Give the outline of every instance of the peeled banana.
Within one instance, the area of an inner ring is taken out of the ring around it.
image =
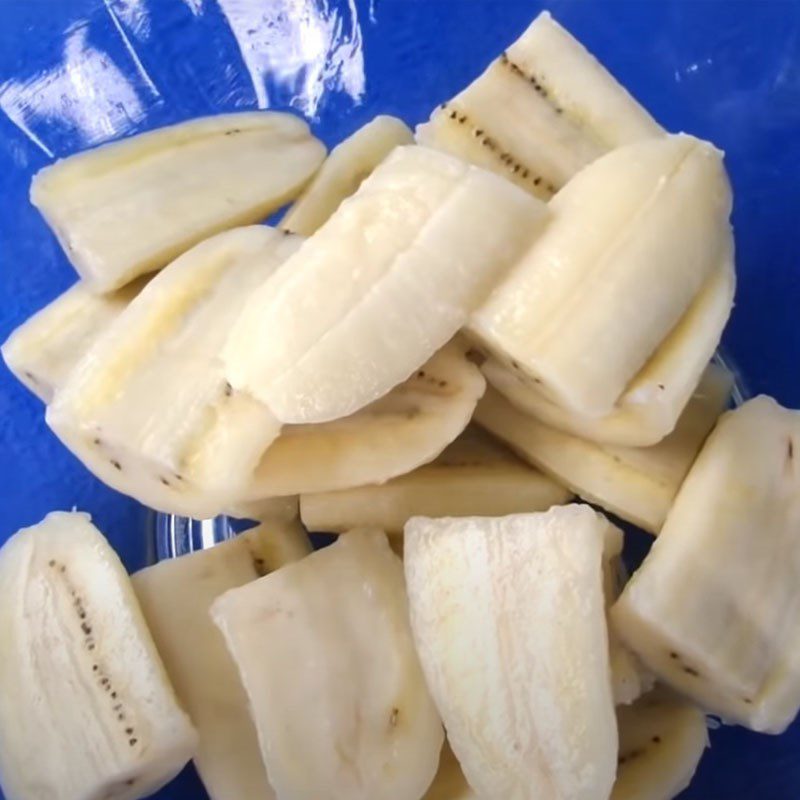
[[[401,120],[391,116],[379,115],[335,147],[303,193],[295,202],[281,220],[280,227],[305,236],[311,236],[333,213],[342,201],[354,193],[361,183],[396,146],[412,144],[414,140],[412,132]]]
[[[225,352],[228,381],[263,401],[283,423],[323,423],[353,414],[408,378],[461,328],[474,308],[486,297],[493,283],[533,239],[546,214],[546,206],[495,175],[468,165],[450,156],[424,147],[397,147],[274,277],[256,290],[234,327]]]
[[[136,800],[148,796],[172,779],[193,755],[197,737],[188,718],[178,705],[122,564],[86,514],[54,512],[34,527],[17,532],[0,550],[0,783],[5,800],[48,798],[55,800]]]
[[[503,516],[507,514],[544,510],[567,501],[570,496],[569,491],[518,459],[514,454],[477,428],[468,429],[434,461],[380,485],[370,485],[332,492],[302,494],[300,501],[301,517],[308,530],[341,533],[360,527],[375,526],[391,534],[401,534],[405,524],[411,516],[445,517],[452,516]]]
[[[518,410],[491,387],[478,405],[475,420],[529,462],[569,488],[586,500],[594,503],[654,534],[659,532],[682,482],[708,434],[727,405],[733,384],[733,376],[725,368],[712,364],[708,368],[673,432],[657,444],[646,448],[637,448],[602,445],[559,431]]]
[[[520,38],[496,59],[479,78],[433,113],[430,122],[416,128],[419,143],[443,149],[477,165],[495,171],[540,198],[548,199],[581,169],[607,151],[636,140],[657,136],[664,131],[605,68],[546,11],[538,16]]]
[[[311,552],[311,545],[300,524],[273,522],[250,530],[231,541],[181,557],[161,562],[134,575],[133,584],[151,631],[179,697],[194,721],[200,738],[193,761],[211,800],[275,800],[262,760],[256,733],[236,667],[209,615],[210,606],[216,598],[228,590],[246,584]]]
[[[413,645],[409,624],[401,562],[390,550],[385,534],[363,530],[343,537],[335,544],[244,587],[227,592],[212,605],[212,614],[236,662],[247,693],[271,784],[280,800],[419,800],[434,778],[443,740],[442,727],[426,687]]]
[[[518,800],[568,797],[577,800],[608,798],[614,780],[617,763],[617,733],[612,696],[602,572],[605,549],[618,549],[621,532],[586,505],[556,506],[546,513],[510,515],[502,518],[413,518],[406,524],[404,559],[413,634],[427,682],[446,727],[449,742],[471,787],[479,797]]]
[[[615,630],[656,675],[713,713],[761,732],[780,733],[789,725],[800,707],[800,552],[796,540],[800,524],[800,412],[786,410],[763,395],[722,416],[684,482],[653,549],[628,584],[611,612]]]
[[[264,405],[232,388],[224,378],[220,353],[233,320],[253,289],[298,247],[301,239],[260,225],[225,232],[196,246],[157,275],[106,331],[75,368],[48,409],[46,419],[59,438],[104,482],[157,510],[200,518],[212,516],[243,498],[243,491],[267,446],[277,437],[281,425]]]
[[[92,291],[105,292],[121,287],[138,276],[159,269],[203,239],[226,229],[259,221],[297,195],[324,159],[325,147],[311,135],[305,122],[289,114],[270,112],[248,112],[199,119],[153,131],[66,158],[38,172],[31,185],[31,199],[53,229],[70,261]]]

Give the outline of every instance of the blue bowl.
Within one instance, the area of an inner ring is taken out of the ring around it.
[[[209,113],[257,107],[292,108],[309,119],[315,130],[330,146],[382,111],[415,123],[476,75],[543,7],[539,2],[506,0],[47,0],[4,0],[0,5],[0,253],[0,338],[73,282],[75,276],[42,219],[27,202],[31,174],[56,158],[119,136]],[[800,407],[800,270],[794,250],[800,206],[800,3],[758,0],[629,2],[554,0],[548,6],[670,130],[685,130],[711,140],[725,150],[734,187],[739,279],[737,305],[723,342],[753,392],[768,392],[788,406]],[[58,443],[45,426],[40,403],[0,368],[0,499],[4,513],[0,541],[20,527],[38,522],[49,510],[76,507],[90,512],[133,570],[147,560],[147,515],[136,503],[102,486]],[[685,798],[796,800],[800,794],[800,725],[780,737],[758,736],[732,727],[712,731],[712,746]],[[191,768],[159,795],[165,800],[205,796]]]

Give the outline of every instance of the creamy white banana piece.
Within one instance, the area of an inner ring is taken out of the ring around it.
[[[232,331],[225,354],[228,381],[263,401],[286,424],[326,422],[353,414],[409,377],[459,330],[496,281],[532,241],[546,216],[546,206],[506,181],[448,155],[418,146],[397,147],[271,280],[256,289]]]
[[[355,192],[363,181],[396,146],[412,144],[415,139],[410,129],[398,118],[386,115],[379,115],[335,147],[307,187],[282,218],[279,227],[304,236],[311,236],[333,213],[344,200]]]
[[[663,130],[582,44],[552,18],[548,12],[543,12],[532,22],[528,29],[469,86],[434,111],[429,122],[418,127],[416,133],[419,142],[451,153],[504,176],[538,197],[548,199],[582,168],[606,152],[626,143],[663,134]]]
[[[63,159],[37,173],[31,185],[31,201],[39,209],[58,238],[70,261],[91,290],[109,292],[144,274],[161,268],[192,246],[214,234],[233,227],[258,222],[296,196],[324,159],[325,147],[312,136],[306,123],[293,115],[269,111],[220,115],[194,120],[138,135]]]
[[[658,677],[715,714],[758,731],[779,734],[791,723],[800,706],[800,553],[796,540],[800,524],[800,413],[782,408],[773,399],[761,396],[722,416],[681,487],[656,543],[611,610],[615,630]]]
[[[276,800],[261,758],[256,731],[249,712],[248,702],[235,665],[209,615],[210,605],[224,592],[250,582],[311,553],[311,544],[300,523],[275,521],[257,526],[234,539],[211,548],[161,562],[134,574],[132,581],[151,632],[180,699],[195,724],[199,738],[194,763],[211,800]]]
[[[414,638],[429,687],[444,722],[449,741],[470,785],[479,797],[519,800],[569,797],[580,800],[608,798],[614,780],[617,763],[617,733],[612,694],[602,572],[605,549],[618,550],[621,532],[588,506],[554,506],[549,512],[506,516],[502,518],[412,518],[405,527],[404,560]]]
[[[136,800],[150,795],[175,777],[192,756],[198,739],[187,716],[179,706],[124,569],[114,552],[86,514],[53,512],[35,527],[24,529],[7,541],[0,552],[0,765],[0,782],[5,800],[29,800],[46,797],[55,800]]]
[[[270,782],[281,800],[419,800],[436,775],[443,735],[441,723],[426,687],[411,636],[401,562],[390,549],[385,535],[374,530],[349,533],[335,544],[244,587],[228,591],[212,605],[212,614],[237,664],[249,700]]]

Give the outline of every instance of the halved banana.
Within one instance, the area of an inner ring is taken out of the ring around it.
[[[218,596],[233,588],[244,585],[311,552],[310,541],[299,523],[271,522],[250,530],[231,541],[184,556],[160,562],[135,574],[132,580],[144,614],[179,697],[194,721],[200,738],[193,761],[211,800],[252,799],[275,800],[262,760],[256,733],[236,667],[209,615],[210,606]]]
[[[341,538],[337,543],[251,584],[227,592],[212,605],[212,613],[238,666],[249,699],[270,781],[281,800],[419,800],[436,773],[444,732],[426,687],[411,637],[401,562],[391,551],[384,533],[363,530]]]
[[[401,120],[391,116],[379,115],[335,147],[305,190],[285,214],[280,223],[280,227],[304,236],[311,236],[335,211],[344,199],[350,196],[357,190],[361,183],[396,146],[412,144],[414,140],[412,132]]]
[[[220,231],[261,220],[296,196],[324,159],[325,147],[311,135],[306,122],[289,114],[270,112],[249,112],[203,118],[145,133],[64,159],[36,174],[31,185],[31,201],[42,213],[64,248],[66,255],[91,290],[101,292],[115,290],[140,275],[161,268],[195,244]]]
[[[518,40],[497,58],[478,79],[434,112],[429,122],[417,128],[417,138],[422,144],[437,147],[504,176],[538,197],[548,199],[582,168],[607,151],[624,144],[664,133],[660,127],[615,79],[575,38],[555,21],[548,12],[541,13]]]
[[[469,428],[432,462],[380,485],[369,485],[339,491],[303,494],[300,499],[301,517],[308,530],[341,533],[360,527],[376,526],[391,534],[402,534],[405,523],[413,516],[445,517],[454,516],[503,516],[507,514],[544,510],[569,500],[570,492],[518,458],[509,450],[475,427]]]
[[[233,330],[225,352],[228,379],[235,388],[246,390],[264,402],[283,423],[319,423],[341,418],[360,410],[409,377],[462,327],[472,310],[486,297],[493,283],[530,243],[546,215],[546,206],[505,181],[442,153],[416,146],[397,147],[272,279],[256,290]]]
[[[144,620],[126,572],[113,550],[85,514],[55,512],[33,527],[18,532],[0,550],[0,748],[0,782],[5,800],[104,798],[111,800],[134,800],[148,796],[172,779],[192,756],[198,739],[188,718],[180,708]]]
[[[707,441],[680,490],[655,545],[612,609],[612,620],[619,635],[658,676],[711,712],[761,732],[781,733],[800,709],[800,549],[796,545],[800,524],[800,412],[785,410],[770,398],[761,396],[724,415]]]

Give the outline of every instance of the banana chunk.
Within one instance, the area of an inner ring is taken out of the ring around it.
[[[425,684],[411,638],[401,562],[390,550],[384,533],[363,531],[344,536],[335,544],[244,587],[227,592],[212,605],[212,613],[238,666],[249,700],[270,782],[281,800],[419,800],[430,785],[436,772],[444,733]]]
[[[311,552],[311,543],[298,523],[272,522],[250,530],[231,541],[181,557],[160,562],[135,574],[132,580],[144,614],[179,697],[195,724],[200,738],[193,762],[211,799],[275,800],[262,760],[256,733],[236,667],[209,615],[210,605],[224,592],[246,584]]]
[[[497,519],[477,518],[446,519],[412,518],[406,526],[404,559],[413,633],[428,685],[446,726],[449,741],[471,787],[479,797],[521,800],[548,797],[600,800],[609,796],[617,768],[617,732],[612,695],[602,571],[604,551],[618,549],[621,532],[587,506],[556,506],[546,513],[513,515]]]
[[[296,196],[324,159],[325,147],[311,135],[305,122],[289,114],[272,112],[248,112],[199,119],[153,131],[66,158],[38,172],[31,185],[31,199],[55,233],[72,264],[92,291],[109,292],[148,272],[156,271],[208,236],[233,227],[258,222]]]
[[[472,84],[435,110],[429,122],[416,128],[418,142],[449,152],[477,165],[492,170],[542,199],[548,199],[582,168],[606,152],[626,143],[660,135],[664,131],[622,86],[574,37],[556,22],[548,12],[541,13],[518,40],[497,58]]]
[[[0,550],[0,712],[0,781],[5,800],[108,798],[112,800],[136,800],[150,795],[171,780],[191,758],[198,740],[189,719],[180,708],[144,620],[126,572],[113,550],[85,514],[55,512],[33,527],[18,532]]]
[[[510,451],[477,428],[468,429],[432,462],[380,485],[369,485],[339,491],[303,494],[300,499],[301,517],[308,530],[341,533],[360,527],[377,527],[391,534],[402,534],[405,523],[413,516],[443,517],[458,516],[503,516],[509,514],[546,510],[569,499],[570,492],[518,458]]]
[[[611,614],[616,631],[656,675],[713,713],[758,731],[779,734],[789,725],[800,707],[800,628],[800,550],[796,542],[800,524],[800,413],[781,408],[773,399],[761,396],[724,415],[710,436],[682,486],[653,549],[621,595]]]
[[[733,375],[727,370],[712,363],[708,368],[673,432],[658,444],[645,448],[634,448],[598,444],[555,429],[520,411],[493,389],[489,389],[476,410],[475,421],[536,467],[571,489],[583,498],[654,534],[658,534],[683,481],[708,434],[727,405],[733,384]]]
[[[485,298],[496,280],[532,241],[546,215],[546,206],[494,175],[427,148],[409,146],[396,148],[272,279],[256,290],[234,327],[225,354],[228,381],[263,401],[286,424],[321,423],[351,415],[408,378],[465,324],[472,310]]]
[[[47,411],[47,422],[66,446],[101,480],[156,510],[199,518],[210,517],[240,499],[266,447],[279,435],[280,424],[264,405],[234,390],[225,380],[220,353],[233,320],[254,288],[299,247],[300,239],[260,225],[219,234],[189,251],[156,276],[114,322],[78,364]]]
[[[412,144],[414,140],[411,130],[400,120],[391,116],[379,115],[334,148],[308,186],[283,217],[280,224],[281,228],[306,236],[311,236],[334,212],[344,199],[352,195],[363,181],[396,146]]]

